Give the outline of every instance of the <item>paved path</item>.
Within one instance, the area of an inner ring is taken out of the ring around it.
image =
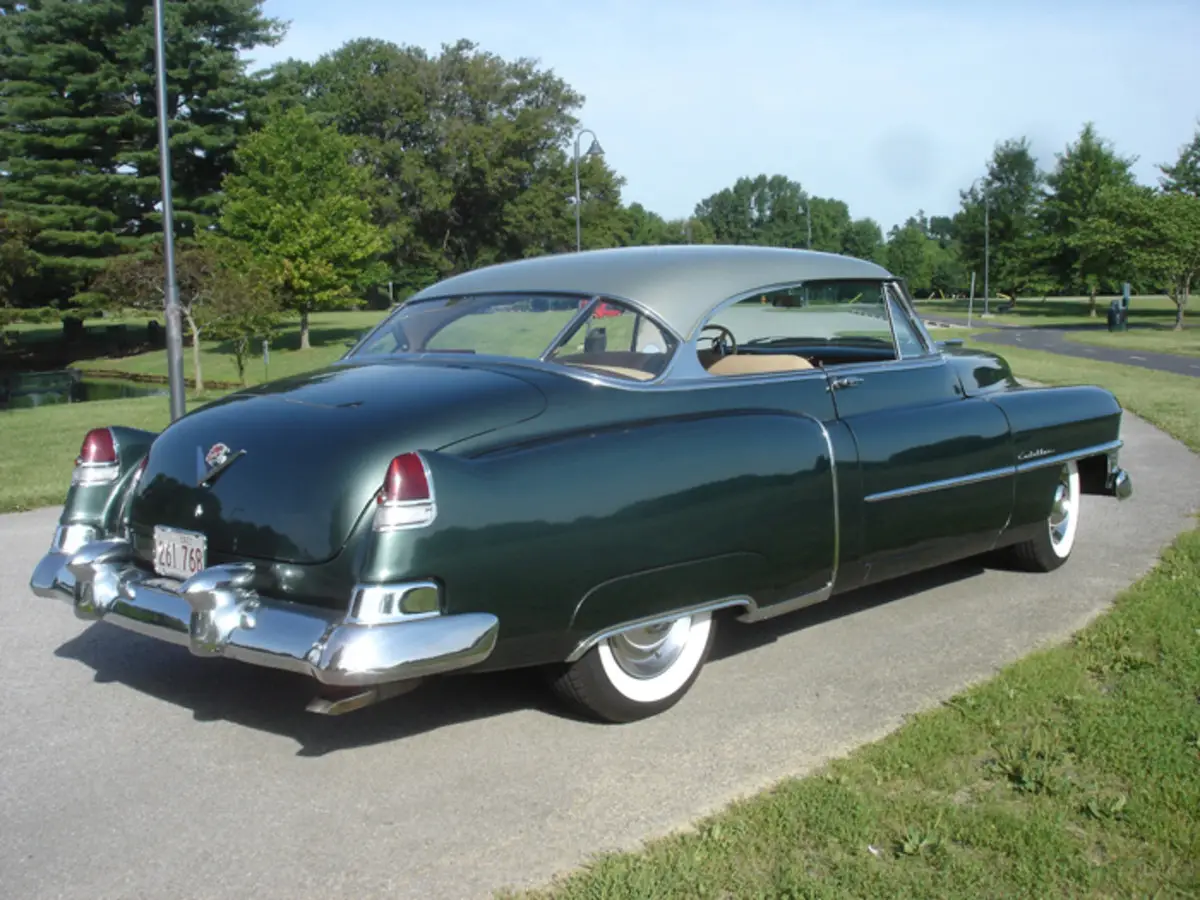
[[[1171,354],[1086,344],[1069,340],[1065,335],[1080,328],[1048,326],[1027,327],[1018,325],[996,323],[989,320],[974,319],[970,327],[999,329],[995,332],[981,333],[974,337],[980,342],[1044,351],[1067,356],[1143,367],[1149,369],[1200,378],[1200,357]],[[931,314],[922,317],[929,327],[941,322],[958,326],[967,326],[967,318]]]
[[[521,674],[456,678],[340,719],[303,713],[308,694],[301,679],[220,660],[210,661],[102,623],[84,626],[65,604],[35,598],[25,584],[49,537],[55,510],[0,517],[0,677],[0,878],[5,896],[72,898],[245,897],[470,898],[506,885],[536,884],[604,849],[633,847],[639,839],[685,825],[697,816],[892,730],[906,715],[933,705],[1045,641],[1061,639],[1100,612],[1115,594],[1147,571],[1200,505],[1200,458],[1131,415],[1126,421],[1126,461],[1136,488],[1130,501],[1085,497],[1076,554],[1066,568],[1042,577],[957,564],[757,626],[734,625],[720,634],[713,659],[685,701],[662,717],[618,728],[560,717],[533,679]]]

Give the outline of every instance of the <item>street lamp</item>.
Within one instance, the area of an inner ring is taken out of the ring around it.
[[[181,340],[181,326],[175,268],[170,157],[168,141],[168,115],[166,85],[166,67],[164,43],[164,0],[154,0],[158,131],[163,220],[164,260],[165,265],[164,290],[170,417],[173,422],[182,417],[185,411]]]
[[[574,146],[575,209],[577,246],[577,252],[581,250],[581,197],[579,172],[580,150],[580,138],[585,134],[591,134],[592,142],[586,153],[589,157],[602,155],[603,151],[594,132],[589,129],[583,129],[575,135]]]
[[[987,316],[989,312],[989,272],[990,250],[990,192],[985,178],[983,194],[985,239],[984,274],[984,296],[985,308],[984,315]],[[972,190],[977,185],[980,179],[976,178],[972,183]]]
[[[811,250],[812,246],[812,231],[811,208],[811,197],[806,195],[805,200],[805,211],[807,230],[807,249]]]

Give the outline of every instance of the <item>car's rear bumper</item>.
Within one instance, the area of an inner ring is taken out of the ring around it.
[[[209,567],[182,583],[153,576],[135,563],[131,546],[121,539],[88,542],[71,553],[53,549],[39,562],[29,584],[36,594],[72,603],[78,618],[106,621],[139,633],[188,647],[196,656],[226,656],[258,665],[310,675],[323,684],[340,688],[379,686],[468,667],[487,659],[495,645],[499,625],[497,617],[482,612],[454,615],[431,614],[380,624],[363,624],[347,613],[265,597],[246,587],[253,576],[253,564],[239,563]]]

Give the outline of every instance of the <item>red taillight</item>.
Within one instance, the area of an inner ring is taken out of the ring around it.
[[[389,466],[379,498],[379,504],[429,500],[431,495],[424,465],[419,455],[415,453],[406,453],[393,459]]]
[[[72,478],[72,483],[78,485],[106,484],[116,479],[120,471],[115,441],[109,428],[97,428],[88,432],[83,441]]]
[[[373,527],[377,532],[425,526],[432,522],[437,513],[429,473],[421,456],[416,453],[406,453],[394,458],[389,465],[377,499],[377,505],[373,520]]]
[[[97,464],[116,463],[118,458],[112,432],[107,428],[98,428],[88,432],[85,437],[76,464]]]

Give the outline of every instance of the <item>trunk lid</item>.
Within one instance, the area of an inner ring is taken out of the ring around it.
[[[537,416],[545,408],[545,398],[535,386],[515,376],[479,367],[395,361],[375,362],[327,368],[230,395],[171,424],[154,442],[137,494],[130,504],[130,529],[140,553],[148,557],[156,524],[205,533],[210,557],[250,557],[302,564],[324,562],[338,553],[381,483],[391,458],[409,450],[434,450],[463,439]],[[218,443],[241,455],[205,487],[197,484],[209,471],[204,457]]]

